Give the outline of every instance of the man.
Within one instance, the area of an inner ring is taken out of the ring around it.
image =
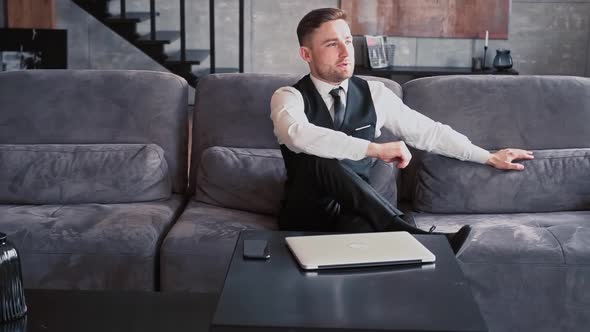
[[[468,161],[487,164],[499,169],[523,170],[523,165],[512,162],[518,159],[533,159],[532,152],[516,149],[504,149],[492,154],[473,144],[463,135],[440,123],[434,121],[409,108],[393,93],[380,82],[363,80],[352,75],[354,67],[354,52],[351,33],[344,13],[341,9],[325,8],[312,11],[303,17],[297,28],[301,58],[308,63],[311,72],[292,87],[282,87],[275,92],[271,101],[271,116],[287,169],[286,197],[279,217],[279,224],[282,229],[354,232],[389,231],[407,231],[414,234],[433,234],[434,227],[428,232],[415,227],[400,218],[403,214],[378,194],[368,182],[370,166],[374,158],[389,162],[398,161],[397,168],[405,168],[411,160],[411,155],[405,143],[416,148]],[[465,226],[456,233],[445,234],[456,254],[470,233],[470,226]],[[383,126],[404,140],[380,144],[373,142],[381,133]]]

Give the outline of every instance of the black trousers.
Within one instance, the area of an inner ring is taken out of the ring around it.
[[[352,170],[335,159],[328,159],[306,154],[298,154],[296,162],[297,179],[291,179],[287,187],[286,198],[279,217],[280,228],[286,230],[315,231],[360,232],[387,231],[405,231],[415,234],[422,234],[426,232],[411,225],[399,217],[402,213],[381,196],[373,187]]]

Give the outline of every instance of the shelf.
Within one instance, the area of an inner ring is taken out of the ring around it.
[[[356,66],[354,72],[357,75],[367,75],[383,77],[389,77],[393,75],[409,75],[417,77],[437,76],[446,75],[518,75],[519,73],[515,69],[511,69],[503,71],[497,71],[499,70],[489,68],[485,70],[475,71],[468,67],[432,67],[410,66],[397,66],[381,68],[369,68],[360,66]]]

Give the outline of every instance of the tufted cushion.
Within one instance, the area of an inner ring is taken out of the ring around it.
[[[98,203],[102,204],[150,201],[168,198],[171,194],[171,183],[163,150],[156,144],[126,144],[44,145],[5,145],[0,145],[0,202],[4,204],[65,204]]]
[[[590,264],[590,211],[569,211],[565,212],[492,214],[442,214],[419,213],[414,215],[417,226],[423,229],[428,229],[433,225],[437,225],[437,231],[444,232],[455,232],[462,226],[468,224],[472,226],[473,230],[459,257],[462,262],[469,263],[485,263],[512,264],[516,263],[531,264]]]
[[[196,200],[214,205],[248,211],[277,215],[283,195],[283,190],[286,173],[280,150],[272,149],[259,149],[212,147],[203,152],[198,173]]]
[[[246,230],[277,230],[278,226],[275,218],[271,216],[214,206],[199,202],[191,201],[187,205],[181,216],[166,236],[161,248],[161,291],[182,291],[221,292],[225,276],[239,233]]]
[[[9,239],[20,251],[24,284],[29,288],[59,289],[136,290],[153,291],[159,286],[155,273],[159,262],[160,244],[183,205],[183,196],[173,194],[168,200],[123,204],[86,204],[64,205],[0,205],[0,229],[7,234]]]
[[[403,100],[406,105],[432,119],[448,125],[466,136],[475,144],[487,150],[493,150],[508,147],[516,147],[530,150],[579,148],[590,147],[590,132],[587,125],[590,121],[590,78],[570,76],[493,75],[451,75],[415,79],[404,84],[403,89]],[[409,166],[404,170],[402,196],[411,200],[416,185],[415,170],[420,167],[422,154],[411,149],[413,157]]]
[[[195,200],[213,205],[266,214],[273,215],[278,215],[283,197],[286,172],[283,159],[280,150],[274,149],[262,149],[211,147],[203,152],[198,173]],[[377,160],[371,168],[370,177],[371,185],[389,201],[395,205],[397,197],[396,178],[399,170],[391,165]]]
[[[508,213],[565,211],[590,209],[590,149],[560,149],[534,151],[535,159],[521,162],[525,165],[525,171],[506,171],[498,170],[486,165],[464,162],[449,158],[432,154],[425,155],[417,175],[417,185],[415,191],[414,209],[425,212],[440,213]]]
[[[174,193],[185,193],[187,181],[188,119],[187,112],[188,84],[183,78],[168,72],[133,70],[42,69],[0,72],[0,144],[117,144],[121,143],[156,144],[162,148],[168,166]]]

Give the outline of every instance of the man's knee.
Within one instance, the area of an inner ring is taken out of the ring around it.
[[[331,166],[339,163],[337,159],[325,158],[313,155],[307,154],[302,153],[301,155],[300,153],[300,161],[308,165],[314,166],[317,165],[327,165]]]
[[[299,162],[298,169],[301,170],[305,169],[316,174],[325,174],[325,172],[336,171],[341,171],[343,167],[340,162],[336,159],[324,158],[312,155],[302,154]]]

